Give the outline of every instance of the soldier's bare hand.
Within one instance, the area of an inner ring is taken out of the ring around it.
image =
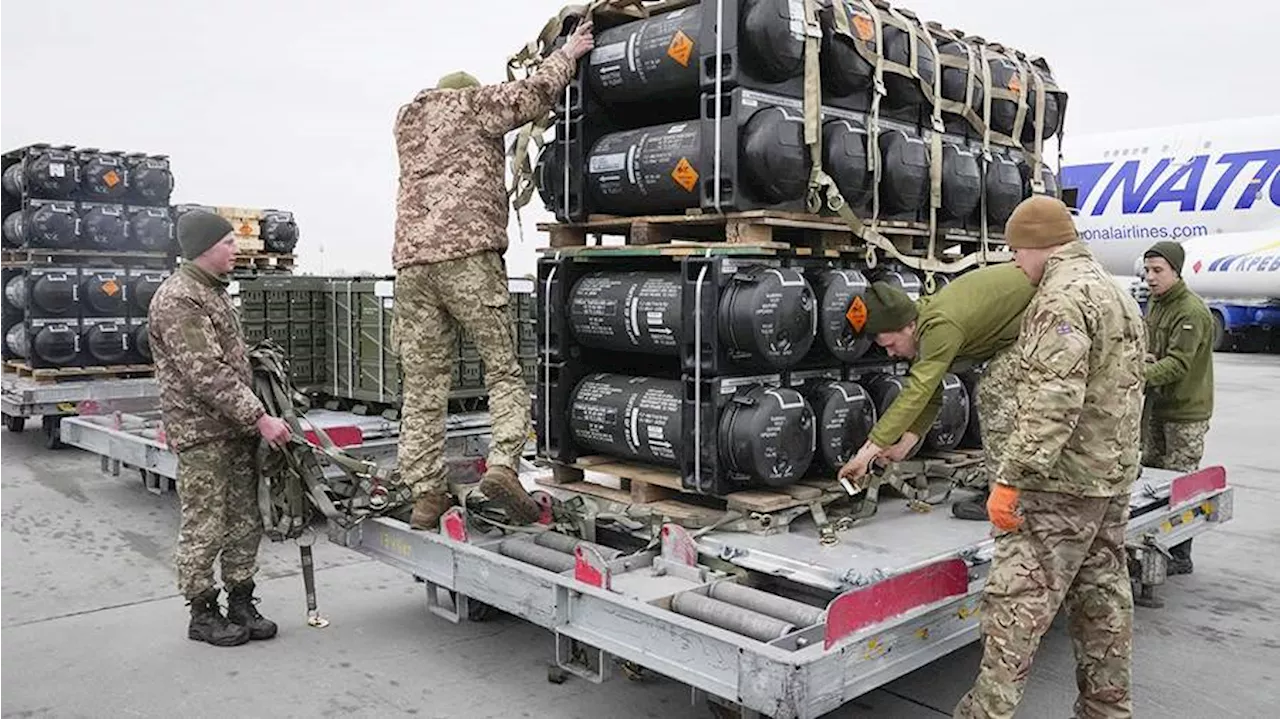
[[[576,61],[590,52],[594,47],[593,24],[591,20],[587,19],[580,22],[569,37],[564,47],[572,60]]]
[[[901,462],[909,455],[919,441],[919,436],[911,432],[905,432],[900,440],[896,443],[880,452],[878,457],[895,462]]]
[[[289,441],[291,434],[290,425],[282,419],[265,414],[256,422],[256,428],[262,437],[271,447],[279,449]]]

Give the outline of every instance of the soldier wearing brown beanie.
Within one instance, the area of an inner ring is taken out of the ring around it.
[[[1130,488],[1139,471],[1139,431],[1144,383],[1145,329],[1136,302],[1121,290],[1078,238],[1069,209],[1055,197],[1035,196],[1021,203],[1006,224],[1005,234],[1017,264],[1038,289],[1026,311],[1014,351],[1020,359],[1016,414],[987,507],[997,534],[981,610],[984,652],[978,679],[956,708],[956,717],[1012,717],[1018,706],[1038,643],[1065,602],[1077,662],[1078,694],[1074,716],[1132,717],[1131,670],[1133,606],[1125,547]]]

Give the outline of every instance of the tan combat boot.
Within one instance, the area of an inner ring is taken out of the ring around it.
[[[415,500],[410,520],[410,528],[417,530],[438,530],[441,516],[453,505],[449,493],[442,491],[424,493]]]
[[[514,471],[508,467],[489,465],[479,485],[480,491],[506,511],[513,522],[519,524],[528,524],[537,520],[540,514],[540,507],[536,502],[524,489]]]

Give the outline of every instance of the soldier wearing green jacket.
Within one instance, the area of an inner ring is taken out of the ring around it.
[[[894,357],[913,361],[904,389],[874,427],[867,442],[841,470],[841,477],[855,482],[865,474],[871,461],[880,458],[898,462],[907,457],[933,424],[941,405],[943,376],[948,372],[962,372],[990,359],[976,398],[988,460],[988,473],[993,472],[1003,439],[1011,432],[1013,385],[1017,364],[1002,351],[1016,342],[1023,313],[1036,289],[1013,263],[982,268],[961,276],[938,292],[914,302],[902,291],[884,282],[874,283],[864,299],[867,309],[863,333],[869,334]],[[985,495],[974,502],[957,503],[952,509],[959,517],[986,520]]]
[[[1203,300],[1187,287],[1180,277],[1185,255],[1181,244],[1165,241],[1154,244],[1144,255],[1146,279],[1151,295],[1146,324],[1149,353],[1145,371],[1146,397],[1142,438],[1142,461],[1145,466],[1188,472],[1198,468],[1204,451],[1204,441],[1213,409],[1213,319]],[[1170,574],[1192,573],[1191,539],[1171,548]]]

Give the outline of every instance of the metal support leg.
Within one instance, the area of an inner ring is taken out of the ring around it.
[[[455,624],[460,623],[469,617],[469,598],[465,595],[445,588],[430,581],[424,580],[426,586],[428,611]]]
[[[564,670],[599,685],[611,677],[610,655],[603,650],[580,642],[555,631],[556,665]]]

